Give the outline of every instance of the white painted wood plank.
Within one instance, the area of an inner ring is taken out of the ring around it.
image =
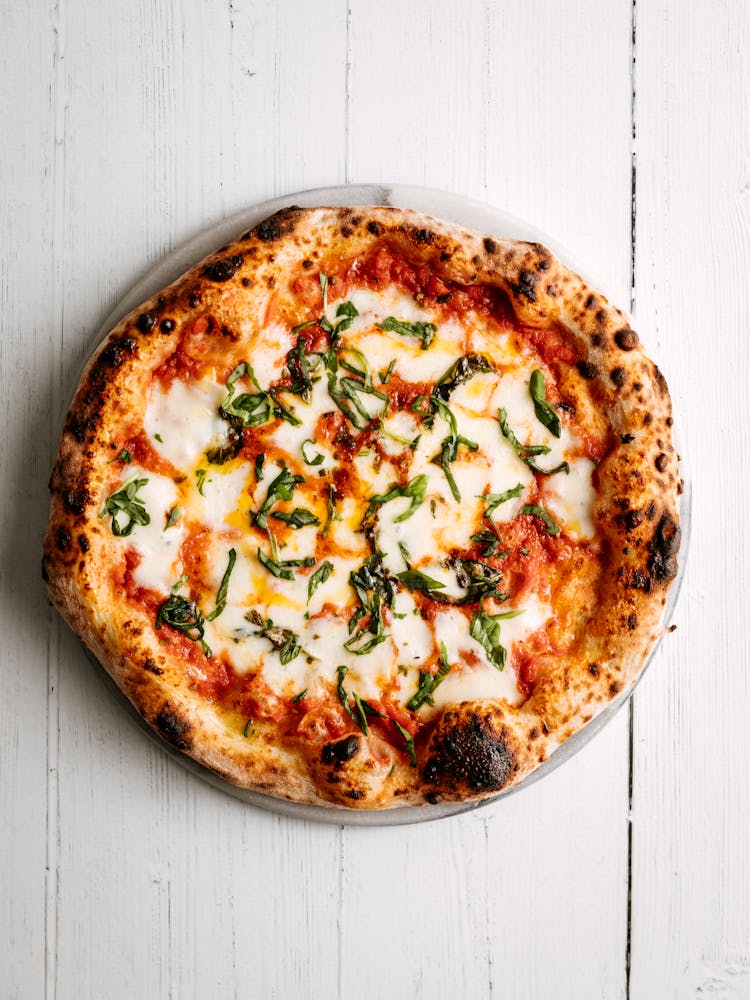
[[[476,4],[471,7],[434,1],[404,9],[396,0],[373,5],[351,2],[348,147],[352,181],[400,181],[456,190],[493,201],[543,227],[589,262],[628,303],[630,268],[630,5],[585,3]],[[608,997],[624,996],[627,911],[628,718],[625,713],[573,762],[538,785],[487,811],[394,834],[347,832],[344,841],[342,995],[453,997],[517,996]],[[387,960],[372,979],[361,974],[369,965],[369,937],[346,931],[367,926]]]
[[[55,640],[48,644],[46,598],[39,575],[40,538],[44,523],[48,452],[52,434],[46,402],[51,385],[44,362],[55,320],[51,306],[53,273],[50,239],[53,211],[54,116],[50,98],[54,76],[54,39],[50,24],[51,4],[42,2],[4,7],[3,32],[14,44],[0,44],[0,134],[3,138],[0,172],[0,364],[3,377],[0,462],[3,502],[0,511],[0,611],[2,697],[0,707],[0,995],[13,999],[45,995],[45,930],[53,939],[54,927],[45,928],[46,864],[55,858],[47,855],[47,831],[55,832],[55,812],[47,816],[47,768],[55,759],[47,756],[47,682],[55,677]]]
[[[73,0],[59,11],[66,60],[58,98],[65,110],[57,184],[61,194],[60,240],[56,255],[62,338],[53,363],[57,377],[56,407],[61,417],[97,324],[132,281],[172,246],[227,212],[281,190],[343,177],[345,9],[316,12],[301,3],[243,5],[242,12],[213,5],[144,4],[137,13],[110,5],[95,7]],[[332,996],[336,992],[340,855],[338,830],[285,822],[241,805],[191,777],[139,732],[104,688],[65,629],[60,669],[59,719],[59,890],[51,905],[58,938],[50,990],[61,996],[234,996],[251,990],[257,996]],[[309,74],[310,36],[322,65]],[[309,992],[311,963],[326,955]]]
[[[750,362],[747,333],[747,278],[750,267],[750,139],[748,51],[750,44],[750,8],[744,2],[684,4],[663,0],[637,6],[637,255],[636,288],[637,318],[645,334],[652,328],[672,389],[695,486],[692,542],[685,587],[676,617],[677,633],[666,641],[661,666],[646,679],[635,703],[633,918],[631,995],[678,998],[707,995],[729,998],[750,997],[750,788],[748,784],[750,676],[746,637],[750,544],[745,526],[748,479],[744,457],[750,449],[750,429],[746,409],[746,375]]]

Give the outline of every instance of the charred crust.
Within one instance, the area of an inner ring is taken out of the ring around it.
[[[155,724],[161,736],[171,745],[180,750],[187,750],[192,746],[191,723],[182,716],[171,706],[170,702],[166,702],[154,719]]]
[[[493,239],[489,237],[485,237],[483,241],[483,245],[485,250],[488,254],[493,255],[497,252],[497,244]]]
[[[76,516],[80,516],[84,513],[86,505],[89,499],[88,492],[85,488],[81,488],[66,492],[63,497],[64,504],[67,509]]]
[[[653,376],[655,382],[662,394],[668,394],[668,386],[666,380],[657,365],[653,365]]]
[[[371,220],[373,221],[368,222],[367,227],[368,232],[372,235],[378,237],[382,234],[382,229],[380,225],[377,221]]]
[[[442,251],[440,255],[440,261],[443,262],[447,262],[450,258],[450,254],[446,251]]]
[[[160,324],[160,330],[162,334],[169,334],[174,331],[175,327],[175,322],[171,318],[167,318],[162,320]]]
[[[584,379],[589,380],[596,378],[598,373],[595,365],[589,361],[583,360],[578,362],[576,366],[579,373]]]
[[[156,310],[142,312],[138,317],[135,324],[138,331],[145,335],[152,332],[157,322],[158,314]]]
[[[188,304],[191,309],[194,309],[198,307],[201,301],[201,298],[199,294],[194,293],[189,296]]]
[[[651,554],[648,563],[649,571],[655,579],[663,582],[673,579],[677,572],[677,556],[679,549],[681,533],[679,526],[670,513],[666,512],[661,517],[648,547]]]
[[[656,456],[654,463],[656,468],[660,472],[664,472],[668,464],[668,456],[663,452]]]
[[[588,670],[592,677],[598,677],[600,673],[600,666],[596,663],[590,663],[588,666]]]
[[[69,532],[65,528],[61,527],[57,529],[56,538],[56,547],[61,552],[66,552],[70,549],[71,543],[71,537]]]
[[[594,347],[600,347],[602,343],[602,338],[601,334],[595,333],[591,337],[591,342]]]
[[[631,589],[640,590],[645,593],[649,593],[651,589],[651,579],[649,575],[645,570],[639,569],[634,569],[630,574],[627,586]]]
[[[617,388],[621,388],[625,383],[627,376],[626,370],[620,366],[615,368],[610,371],[610,377],[612,382]]]
[[[243,261],[243,256],[238,254],[222,258],[212,262],[205,267],[203,271],[204,276],[210,280],[219,283],[228,281],[237,273]]]
[[[439,804],[442,801],[442,797],[439,792],[431,791],[426,794],[425,798],[428,804],[435,805]]]
[[[632,443],[635,439],[634,435],[630,433],[625,433],[620,436],[621,444],[628,444]]]
[[[484,719],[478,716],[458,717],[449,712],[444,718],[431,747],[430,756],[423,768],[423,776],[429,784],[445,784],[450,787],[466,787],[477,793],[501,790],[511,777],[515,763],[514,754],[505,737],[505,732],[495,734]]]
[[[143,669],[148,672],[152,673],[156,675],[161,675],[164,673],[163,668],[159,667],[151,657],[149,657],[144,661],[143,665]]]
[[[636,630],[638,626],[638,615],[634,612],[629,614],[627,620],[627,625],[630,630]]]
[[[360,738],[356,735],[352,734],[342,739],[334,742],[325,744],[321,753],[321,759],[324,764],[343,764],[352,759],[360,751]]]
[[[435,234],[426,228],[419,228],[413,231],[413,235],[414,239],[417,244],[430,245],[434,243],[435,238]]]
[[[306,257],[302,262],[303,269],[308,270],[312,269],[314,265],[312,260]]]
[[[584,305],[584,309],[589,310],[593,309],[596,303],[596,298],[593,293],[589,294],[585,301]]]
[[[120,366],[126,354],[132,354],[135,347],[135,340],[127,334],[119,339],[113,340],[104,348],[99,357],[99,365],[105,365],[111,368],[116,368]]]
[[[364,791],[357,789],[350,789],[342,793],[345,797],[355,801],[363,799],[365,795]]]
[[[343,237],[347,238],[351,237],[353,233],[353,229],[349,225],[345,225],[341,227],[341,233]]]
[[[517,283],[511,283],[511,289],[515,297],[523,297],[532,302],[536,302],[537,297],[536,293],[536,289],[539,279],[538,274],[523,268],[519,273]]]
[[[622,519],[627,532],[632,532],[644,521],[644,515],[643,511],[636,509],[631,509],[626,512]]]
[[[90,548],[90,544],[88,540],[84,534],[79,534],[78,539],[79,546],[82,553],[87,553]]]
[[[622,350],[627,352],[635,349],[639,343],[639,339],[637,333],[628,326],[617,331],[614,335],[615,344]]]
[[[609,685],[609,692],[610,696],[614,697],[620,692],[622,688],[622,684],[617,681],[612,681]]]

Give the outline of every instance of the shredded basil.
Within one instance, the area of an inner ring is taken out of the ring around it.
[[[268,515],[273,504],[280,500],[291,501],[296,484],[305,482],[304,477],[292,474],[284,465],[281,471],[268,486],[265,500],[253,519],[255,524],[262,529],[268,529]]]
[[[299,559],[277,560],[267,556],[259,547],[257,550],[257,558],[266,569],[275,577],[288,580],[294,580],[294,574],[291,568],[304,567],[308,567],[314,565],[315,561],[314,557],[310,557]]]
[[[393,316],[389,316],[377,325],[380,329],[401,335],[413,337],[420,341],[422,350],[426,350],[433,341],[437,328],[434,323],[422,321],[412,322],[400,320]]]
[[[224,610],[226,606],[228,590],[229,580],[236,561],[236,549],[230,548],[228,555],[228,563],[227,568],[222,578],[216,599],[216,605],[213,611],[205,617],[207,621],[211,621],[218,617]]]
[[[411,767],[417,767],[417,757],[413,738],[409,732],[394,719],[391,717],[391,721],[405,740],[406,748],[410,761]]]
[[[120,537],[129,536],[136,525],[145,526],[150,523],[150,516],[146,510],[144,501],[137,496],[138,491],[149,482],[147,478],[134,478],[125,484],[108,498],[99,516],[102,518],[108,514],[111,515],[111,530],[114,535]],[[127,520],[123,521],[124,516]]]
[[[196,470],[195,474],[196,476],[198,492],[203,496],[205,496],[204,490],[206,478],[207,473],[205,469],[200,468]]]
[[[426,593],[430,593],[432,590],[445,588],[445,584],[428,576],[417,569],[410,568],[403,572],[396,574],[398,578],[407,588],[411,592],[418,591]]]
[[[487,373],[493,370],[489,362],[483,355],[471,354],[463,356],[447,369],[437,382],[431,394],[446,402],[453,391],[457,387],[479,373]]]
[[[170,596],[158,609],[155,621],[155,628],[159,631],[164,623],[179,632],[191,641],[199,643],[205,655],[210,658],[213,654],[204,639],[204,618],[196,604],[192,601],[176,593],[186,581],[187,577],[182,577],[171,589]]]
[[[544,374],[537,368],[532,372],[529,387],[537,418],[555,437],[559,438],[561,434],[561,421],[559,416],[547,401]]]
[[[418,690],[406,704],[406,708],[411,711],[415,711],[424,704],[434,705],[433,695],[436,689],[448,674],[451,668],[445,644],[441,641],[440,646],[439,668],[435,673],[430,673],[420,668]]]
[[[547,511],[543,507],[536,505],[523,505],[518,513],[533,516],[540,518],[544,522],[547,534],[552,536],[556,536],[560,534],[561,529],[551,518]]]
[[[501,493],[489,493],[484,495],[479,498],[485,501],[485,517],[490,518],[492,514],[498,507],[512,498],[516,498],[522,495],[526,488],[524,484],[519,482],[516,486]]]
[[[336,500],[335,486],[330,482],[327,487],[326,496],[326,504],[327,512],[326,521],[321,534],[324,539],[327,535],[331,525],[334,521],[341,521],[342,519],[336,508],[335,502]]]
[[[544,445],[522,445],[508,424],[507,411],[503,408],[499,408],[498,415],[501,432],[521,460],[536,473],[550,476],[560,472],[569,473],[569,464],[564,461],[554,468],[546,470],[538,466],[534,460],[536,456],[550,453],[550,448]]]
[[[174,525],[179,521],[180,517],[180,511],[178,507],[174,506],[171,510],[168,516],[165,526],[164,530],[166,530]]]
[[[382,384],[387,384],[389,381],[393,372],[393,370],[397,362],[397,358],[393,358],[389,363],[387,367],[383,371],[379,372],[379,377]]]
[[[312,466],[318,466],[322,464],[324,460],[324,455],[319,452],[312,458],[309,458],[305,451],[307,445],[315,446],[315,442],[311,439],[306,439],[301,446],[302,457],[305,464]]]
[[[290,701],[291,704],[296,704],[303,700],[307,696],[308,692],[307,687],[291,698]]]
[[[371,525],[379,507],[397,498],[404,498],[409,499],[410,503],[406,510],[393,519],[395,523],[400,523],[410,518],[424,501],[428,482],[426,474],[420,474],[412,479],[406,486],[392,485],[385,494],[374,496],[370,498],[362,523],[363,528]]]
[[[246,620],[257,626],[258,630],[255,634],[265,637],[278,652],[281,664],[286,665],[295,659],[302,650],[299,640],[299,636],[291,630],[274,625],[270,618],[263,619],[257,611],[250,611],[245,616]],[[299,700],[304,696],[303,692],[295,700]]]
[[[285,523],[294,529],[299,529],[305,526],[314,525],[320,525],[320,520],[316,515],[307,509],[297,507],[291,513],[278,511],[271,514],[271,517]]]
[[[278,418],[283,419],[298,427],[302,421],[279,398],[277,389],[262,390],[250,365],[246,362],[241,362],[232,371],[226,381],[227,394],[219,407],[220,414],[233,423],[245,428],[253,428]],[[235,397],[235,384],[244,375],[258,391],[254,393],[241,393]]]
[[[112,464],[116,462],[120,462],[126,464],[132,463],[132,455],[126,448],[122,448],[118,455],[107,464]]]
[[[263,474],[263,468],[266,456],[263,454],[258,454],[255,459],[255,472],[257,481],[262,481],[264,477]]]
[[[308,603],[318,588],[329,579],[334,570],[334,566],[330,561],[326,560],[320,564],[320,565],[311,576],[308,582]]]

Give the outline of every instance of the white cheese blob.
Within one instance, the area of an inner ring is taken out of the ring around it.
[[[144,418],[144,428],[152,446],[159,454],[179,470],[192,470],[199,456],[209,448],[219,446],[225,442],[228,425],[218,414],[219,405],[226,395],[226,388],[209,380],[186,383],[179,379],[174,379],[166,390],[155,382],[151,388]]]

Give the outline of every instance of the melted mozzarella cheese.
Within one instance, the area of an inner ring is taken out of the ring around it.
[[[169,478],[152,474],[142,469],[130,467],[128,480],[133,478],[146,479],[146,483],[139,489],[137,496],[141,499],[150,519],[149,525],[137,525],[129,537],[140,559],[133,573],[133,579],[138,586],[164,593],[168,592],[181,575],[180,550],[185,531],[182,519],[169,528],[165,528],[168,517],[177,502],[177,488]]]
[[[192,469],[197,459],[206,449],[223,444],[226,440],[227,424],[218,414],[218,408],[226,393],[226,388],[209,380],[187,383],[175,378],[166,390],[156,383],[151,388],[144,418],[144,428],[154,449],[177,469]]]

